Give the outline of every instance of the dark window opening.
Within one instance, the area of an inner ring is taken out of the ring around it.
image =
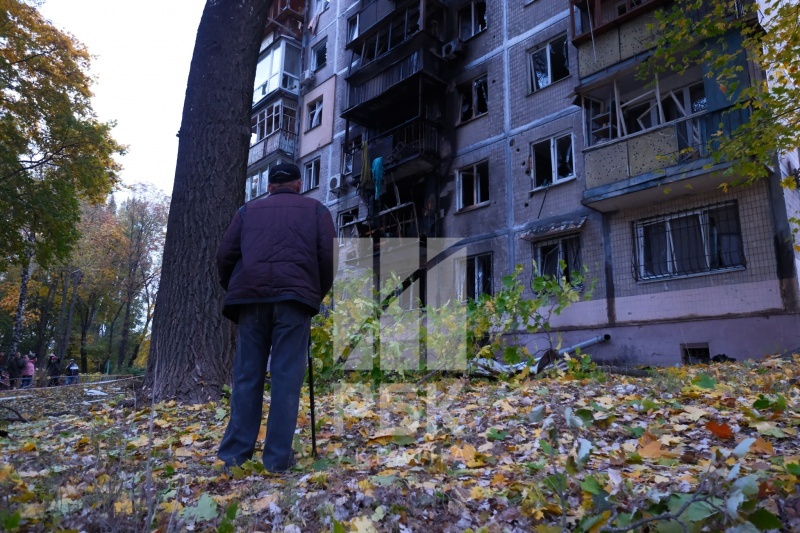
[[[687,343],[679,345],[681,348],[682,362],[687,365],[705,364],[709,364],[711,359],[708,343]]]

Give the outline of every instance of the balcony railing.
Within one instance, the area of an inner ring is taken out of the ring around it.
[[[417,50],[395,63],[376,75],[359,84],[350,84],[348,93],[347,110],[380,96],[392,87],[417,74],[424,71],[438,77],[439,75],[440,60],[427,50]]]
[[[294,27],[285,23],[291,19],[302,22],[304,20],[305,8],[305,0],[273,0],[267,18],[265,27],[266,31],[279,26],[290,29],[292,34],[299,33],[301,26]]]
[[[372,139],[367,142],[367,159],[371,162],[381,156],[385,170],[394,170],[396,179],[412,172],[426,170],[432,163],[425,164],[424,161],[438,161],[439,143],[439,130],[435,124],[421,119],[414,119],[391,129]],[[355,147],[345,152],[345,159],[352,162],[352,174],[357,175],[361,174],[363,151],[362,147]],[[407,163],[417,162],[421,164],[408,166],[408,172],[404,172]]]
[[[585,149],[586,187],[590,189],[624,181],[651,172],[655,173],[654,178],[658,177],[658,172],[677,164],[683,164],[708,157],[715,144],[723,141],[724,137],[730,135],[750,117],[748,109],[726,109],[686,118],[618,139]]]
[[[248,158],[248,166],[252,165],[263,159],[273,152],[279,151],[288,156],[294,156],[296,149],[297,134],[284,130],[278,130],[250,147]]]

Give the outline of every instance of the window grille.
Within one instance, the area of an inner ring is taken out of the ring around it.
[[[687,276],[734,269],[745,268],[745,263],[736,201],[721,204],[650,218],[634,223],[634,256],[633,273],[636,280],[644,280]]]

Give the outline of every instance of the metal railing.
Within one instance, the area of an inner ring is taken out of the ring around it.
[[[273,152],[280,151],[290,156],[295,155],[297,134],[286,130],[279,129],[266,137],[252,146],[250,148],[248,156],[248,166],[253,165]]]
[[[435,123],[422,119],[416,118],[390,129],[367,141],[367,154],[370,162],[379,157],[383,158],[383,164],[385,168],[390,169],[406,161],[427,155],[438,159],[439,145],[439,130]],[[358,146],[346,151],[346,156],[352,159],[353,165],[353,174],[357,175],[361,173],[362,147]]]
[[[439,61],[432,53],[426,50],[417,50],[408,56],[393,64],[381,72],[360,84],[350,84],[348,94],[347,105],[348,109],[359,105],[378,97],[394,86],[420,72],[427,71],[434,75],[439,75]]]

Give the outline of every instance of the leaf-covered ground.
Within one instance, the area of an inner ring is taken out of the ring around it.
[[[800,364],[795,360],[772,358],[758,362],[659,370],[650,377],[557,373],[541,379],[524,378],[501,382],[451,379],[431,384],[386,384],[381,391],[346,384],[317,397],[318,459],[310,458],[310,419],[306,394],[296,441],[299,465],[285,476],[266,475],[257,459],[226,474],[214,456],[230,411],[226,401],[201,405],[162,404],[137,406],[127,381],[0,394],[0,405],[12,406],[30,418],[30,423],[7,423],[0,441],[0,529],[28,531],[76,530],[161,531],[499,531],[622,530],[638,524],[636,531],[715,531],[800,530],[800,445],[797,433],[800,422]],[[642,522],[660,514],[662,521]]]

